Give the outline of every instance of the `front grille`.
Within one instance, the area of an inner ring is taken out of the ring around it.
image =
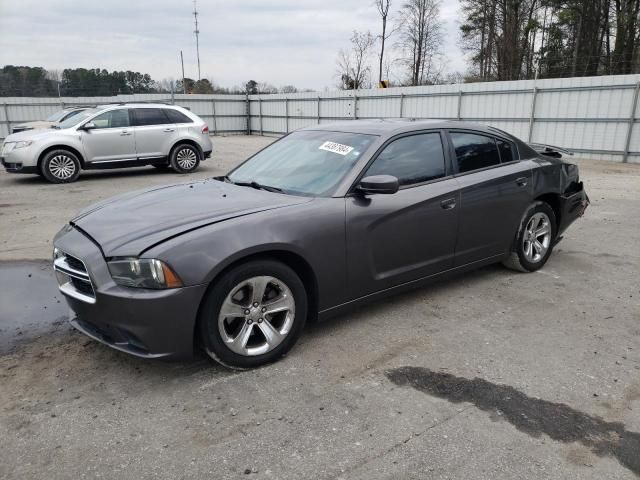
[[[95,303],[96,299],[94,288],[88,271],[83,261],[62,251],[57,250],[54,262],[54,268],[61,292],[69,296],[88,303]]]
[[[66,257],[66,261],[68,265],[76,270],[81,271],[85,273],[87,273],[86,267],[85,266],[83,262],[77,258],[67,254],[65,254]]]

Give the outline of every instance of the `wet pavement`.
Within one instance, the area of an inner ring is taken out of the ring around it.
[[[0,355],[8,353],[25,342],[36,339],[44,335],[67,320],[69,310],[65,300],[58,290],[54,274],[50,262],[42,261],[6,261],[0,263]]]

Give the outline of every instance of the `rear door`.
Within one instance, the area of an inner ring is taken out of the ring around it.
[[[394,194],[349,195],[346,199],[346,217],[349,296],[355,298],[452,268],[458,220],[457,182],[448,169],[444,146],[444,133],[431,131],[414,133],[394,138],[384,146],[362,176],[389,174],[399,178],[400,190]]]
[[[175,125],[171,122],[162,108],[155,108],[137,107],[132,110],[137,156],[143,160],[164,157],[168,155],[171,148],[175,142],[176,132]]]
[[[95,128],[88,130],[79,130],[84,151],[84,157],[87,163],[97,164],[136,159],[136,149],[134,136],[130,123],[129,113],[127,109],[115,109],[100,113],[89,122],[94,124]]]
[[[460,266],[506,253],[510,247],[525,209],[532,202],[531,185],[531,171],[527,162],[520,162],[515,144],[504,138],[496,137],[475,131],[449,130],[450,147],[453,154],[456,176],[460,189],[459,225],[455,257],[455,265]]]

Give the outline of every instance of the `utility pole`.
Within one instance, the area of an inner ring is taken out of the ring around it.
[[[184,70],[184,68],[183,53],[181,49],[180,54],[181,61],[182,75],[182,79],[183,93],[185,94],[187,93],[186,88]]]
[[[194,10],[193,14],[194,16],[195,28],[194,32],[196,40],[197,59],[198,75],[198,80],[202,79],[201,78],[200,64],[199,49],[199,36],[198,21],[197,0],[194,0]]]

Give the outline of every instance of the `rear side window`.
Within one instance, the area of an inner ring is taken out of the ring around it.
[[[134,110],[134,125],[138,126],[155,125],[159,125],[171,123],[165,114],[163,109],[155,108],[138,108]]]
[[[515,156],[514,149],[513,145],[509,142],[501,140],[497,140],[498,148],[500,152],[501,162],[506,163],[515,160]]]
[[[443,148],[439,132],[414,135],[400,138],[387,145],[374,161],[367,171],[366,175],[391,175],[397,177],[401,186],[412,185],[440,178],[445,176],[445,162]]]
[[[188,116],[177,110],[171,109],[164,109],[164,112],[169,119],[170,123],[193,123],[193,120],[188,117]]]
[[[500,158],[496,142],[493,138],[476,134],[457,132],[451,132],[451,138],[455,151],[459,173],[463,173],[493,166],[500,164]]]

